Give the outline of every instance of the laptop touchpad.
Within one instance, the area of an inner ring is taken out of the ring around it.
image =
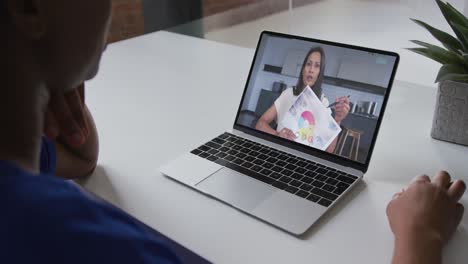
[[[196,188],[219,199],[232,205],[233,206],[250,212],[258,205],[272,195],[277,189],[273,187],[242,174],[228,168],[223,168],[195,186]]]

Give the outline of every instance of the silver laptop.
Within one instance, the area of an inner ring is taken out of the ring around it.
[[[367,170],[399,60],[399,55],[391,52],[271,32],[262,32],[232,130],[215,137],[159,169],[164,175],[277,227],[295,235],[302,235],[361,180]]]

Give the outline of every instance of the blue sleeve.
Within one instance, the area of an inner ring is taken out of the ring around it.
[[[55,146],[53,141],[44,137],[42,139],[40,158],[40,172],[44,174],[55,174],[56,166],[56,158],[57,160]]]
[[[7,263],[19,263],[78,264],[111,263],[115,264],[134,263],[156,263],[161,264],[180,263],[179,259],[162,239],[152,234],[136,220],[119,209],[107,203],[95,199],[83,193],[74,184],[60,180],[48,179],[55,176],[45,175],[32,184],[22,185],[20,201],[12,210],[16,216],[10,215],[10,219],[16,219],[7,230],[8,244],[6,254]],[[39,183],[45,180],[49,181],[47,185]]]

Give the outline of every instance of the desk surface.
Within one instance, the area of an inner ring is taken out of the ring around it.
[[[158,172],[158,167],[182,153],[231,128],[234,119],[253,55],[253,50],[165,32],[152,34],[111,45],[104,55],[100,75],[88,85],[87,102],[94,115],[100,135],[101,151],[98,168],[92,177],[83,182],[84,186],[159,231],[215,263],[389,263],[393,248],[393,238],[385,217],[385,208],[392,195],[414,176],[422,173],[433,174],[436,170],[445,168],[457,176],[468,180],[467,148],[431,139],[429,135],[436,93],[434,88],[401,82],[395,83],[370,167],[363,184],[328,214],[302,239],[298,239],[166,178]],[[468,218],[466,218],[445,251],[446,263],[468,263],[468,258],[468,233]],[[466,195],[463,201],[467,206],[468,200]]]

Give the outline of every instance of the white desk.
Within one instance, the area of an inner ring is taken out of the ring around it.
[[[447,168],[455,174],[468,180],[467,148],[429,139],[429,135],[435,92],[434,88],[396,82],[365,184],[351,194],[347,201],[342,202],[302,239],[296,238],[170,180],[157,172],[159,166],[230,128],[233,122],[253,55],[251,50],[165,32],[158,32],[153,34],[111,45],[104,56],[99,77],[88,84],[87,101],[97,123],[100,134],[101,151],[98,169],[94,176],[84,182],[85,187],[108,200],[144,222],[206,258],[217,263],[389,263],[393,248],[393,239],[385,215],[385,208],[392,195],[414,176],[423,172],[432,173],[441,168]],[[468,218],[465,218],[459,230],[445,252],[446,263],[468,263]],[[463,202],[468,205],[466,195]]]

